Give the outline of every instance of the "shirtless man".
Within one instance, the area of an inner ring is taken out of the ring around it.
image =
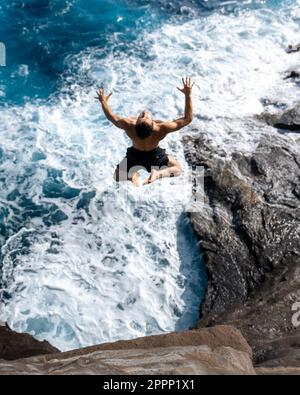
[[[180,163],[173,157],[166,154],[165,150],[159,147],[160,141],[164,139],[169,133],[177,131],[191,123],[193,119],[192,98],[192,87],[191,78],[182,78],[183,88],[176,87],[185,95],[185,116],[171,121],[167,121],[153,120],[149,112],[145,110],[137,117],[133,117],[123,118],[117,114],[113,114],[111,109],[108,104],[109,99],[112,93],[106,96],[103,89],[97,90],[97,98],[100,102],[107,119],[117,127],[124,130],[132,142],[132,147],[128,148],[126,156],[117,167],[114,174],[114,178],[116,182],[130,180],[136,186],[140,185],[138,171],[142,168],[147,170],[150,174],[149,178],[145,181],[143,185],[151,183],[160,178],[179,176],[182,171]]]

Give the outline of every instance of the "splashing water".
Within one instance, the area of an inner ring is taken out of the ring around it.
[[[176,89],[182,75],[191,75],[196,82],[194,93],[195,120],[188,133],[205,133],[229,151],[234,148],[249,150],[254,149],[264,128],[249,119],[263,110],[262,100],[266,95],[286,105],[300,96],[292,84],[281,91],[281,73],[294,64],[295,57],[284,53],[285,45],[298,39],[299,9],[289,2],[224,2],[186,2],[183,9],[176,1],[168,8],[165,2],[118,2],[119,7],[112,7],[113,1],[100,2],[103,8],[92,14],[88,7],[96,2],[70,2],[48,1],[38,10],[33,0],[31,10],[36,12],[20,30],[36,28],[36,37],[25,35],[22,40],[28,40],[37,51],[39,41],[43,49],[40,55],[31,58],[29,48],[21,62],[15,50],[11,69],[7,66],[0,87],[2,92],[0,161],[1,171],[0,219],[2,310],[2,316],[14,330],[30,332],[40,339],[46,339],[62,350],[103,342],[183,329],[195,324],[199,316],[199,306],[205,290],[205,274],[198,245],[185,212],[191,191],[180,138],[183,132],[168,136],[162,146],[183,163],[184,173],[180,178],[161,181],[145,188],[135,189],[129,185],[117,187],[112,180],[114,168],[124,155],[129,142],[126,136],[107,122],[94,98],[94,87],[103,83],[107,91],[113,90],[111,105],[114,111],[125,116],[134,115],[147,107],[156,119],[169,119],[183,115],[184,98]],[[47,41],[54,33],[55,23],[49,16],[49,8],[68,25],[77,22],[78,29],[68,42],[63,40],[67,27],[57,32],[54,40]],[[24,21],[29,10],[21,9],[20,21]],[[9,72],[15,80],[6,81]],[[49,61],[57,57],[50,70]],[[25,87],[21,91],[16,88],[18,83]],[[88,21],[92,27],[87,31]]]

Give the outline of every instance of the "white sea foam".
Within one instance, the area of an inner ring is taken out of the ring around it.
[[[141,109],[148,108],[156,119],[174,118],[183,114],[184,97],[175,89],[183,75],[191,75],[196,82],[194,89],[195,120],[192,126],[185,130],[190,133],[204,133],[230,153],[231,149],[251,150],[256,146],[262,131],[275,132],[253,120],[253,116],[264,110],[261,99],[265,98],[290,104],[300,98],[292,82],[282,82],[282,73],[296,62],[296,57],[285,53],[286,44],[298,41],[298,10],[294,8],[278,11],[264,10],[248,11],[238,16],[217,14],[179,24],[170,23],[134,43],[130,54],[114,52],[99,61],[99,49],[69,59],[70,65],[78,67],[78,73],[66,79],[65,93],[45,104],[27,104],[24,109],[3,109],[1,116],[7,154],[7,182],[5,186],[9,192],[30,163],[33,151],[38,150],[46,154],[46,158],[37,165],[29,165],[32,173],[23,189],[29,191],[35,203],[54,202],[69,218],[47,229],[40,218],[32,219],[8,240],[3,248],[6,289],[11,295],[2,315],[15,330],[31,332],[39,338],[46,339],[63,350],[96,343],[185,328],[197,321],[203,275],[195,239],[182,213],[190,196],[187,166],[182,177],[138,189],[129,186],[126,194],[122,185],[118,191],[112,180],[113,168],[124,156],[128,142],[126,136],[107,122],[93,98],[95,93],[82,86],[84,79],[96,81],[114,94],[111,99],[112,109],[125,116],[136,115]],[[71,187],[97,192],[87,211],[77,208],[78,198],[71,199],[42,197],[42,183],[49,167],[63,170],[64,181]],[[169,136],[162,145],[184,164],[184,158],[180,138],[184,131]],[[24,254],[19,253],[24,239],[29,247]]]
[[[3,248],[3,278],[6,283],[6,290],[12,297],[6,305],[3,316],[14,330],[30,332],[40,339],[45,338],[62,350],[103,342],[187,328],[195,323],[199,314],[199,307],[204,285],[204,274],[201,269],[199,251],[196,240],[186,219],[182,214],[191,193],[191,187],[183,191],[182,184],[186,179],[167,180],[141,189],[136,189],[126,184],[117,189],[111,177],[116,164],[124,155],[127,143],[123,133],[104,121],[99,120],[100,109],[97,103],[80,91],[73,102],[60,96],[58,103],[37,106],[29,104],[23,109],[3,110],[6,128],[12,131],[6,137],[6,195],[18,185],[17,178],[26,177],[26,183],[18,186],[20,192],[31,196],[34,203],[55,203],[69,218],[60,224],[45,228],[41,217],[30,219],[20,231],[9,238]],[[95,190],[96,194],[89,207],[89,213],[77,208],[78,199],[48,198],[43,197],[42,184],[47,176],[47,168],[63,169],[64,180],[70,186],[88,191]],[[182,148],[178,140],[174,137],[170,144],[171,152],[184,162]],[[32,153],[38,150],[48,157],[38,164],[31,164]],[[21,252],[24,241],[28,248],[25,253]],[[12,168],[12,158],[17,158],[16,164]],[[16,203],[6,202],[10,206]]]

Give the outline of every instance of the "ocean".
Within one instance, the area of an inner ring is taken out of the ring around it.
[[[233,149],[252,151],[258,143],[261,134],[270,127],[256,124],[252,117],[266,109],[284,108],[300,99],[295,84],[282,81],[283,73],[297,63],[297,54],[289,55],[284,51],[289,43],[299,43],[300,0],[246,1],[82,0],[16,0],[12,2],[0,0],[0,41],[6,48],[6,67],[0,67],[0,297],[1,305],[0,318],[16,331],[29,333],[41,340],[45,339],[63,351],[94,344],[186,329],[194,326],[199,318],[199,308],[205,292],[206,274],[200,246],[190,225],[187,207],[191,197],[191,183],[181,140],[182,136],[202,133],[229,152]],[[137,115],[142,109],[148,109],[155,119],[172,119],[184,113],[184,97],[176,88],[187,74],[194,80],[194,122],[186,129],[168,136],[162,145],[183,164],[184,174],[176,179],[164,180],[138,190],[130,185],[117,187],[112,178],[115,167],[124,156],[129,142],[127,137],[106,120],[94,96],[99,85],[113,92],[110,102],[113,111],[123,116]]]

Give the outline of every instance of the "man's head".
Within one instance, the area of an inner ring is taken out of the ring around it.
[[[136,126],[136,132],[137,136],[141,139],[144,139],[148,137],[152,134],[153,130],[153,121],[149,112],[147,111],[142,111],[140,115],[138,116]]]

